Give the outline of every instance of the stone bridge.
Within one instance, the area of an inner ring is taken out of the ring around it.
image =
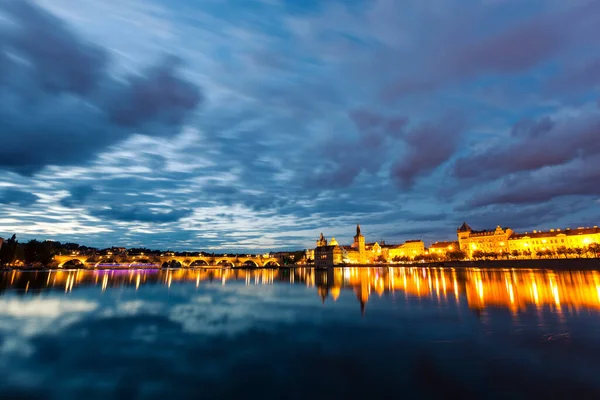
[[[158,256],[138,255],[134,256],[116,255],[97,256],[71,255],[58,255],[54,257],[54,263],[61,268],[65,266],[82,266],[93,268],[110,266],[116,264],[121,266],[138,267],[162,266],[183,267],[185,268],[194,267],[280,267],[278,258],[257,256],[244,257],[226,256],[172,256],[164,255]]]

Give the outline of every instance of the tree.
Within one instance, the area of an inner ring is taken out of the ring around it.
[[[513,257],[518,258],[520,255],[521,257],[521,252],[518,250],[513,250],[511,254]]]
[[[556,253],[556,254],[560,256],[564,256],[564,258],[568,258],[568,254],[569,254],[568,250],[565,246],[561,246],[557,248]]]
[[[34,264],[41,264],[45,266],[49,265],[52,261],[53,255],[49,244],[45,242],[41,242],[34,239],[25,244],[24,249],[24,259],[25,263],[29,265]]]
[[[446,254],[446,255],[449,260],[456,261],[465,259],[467,256],[465,252],[461,250],[455,250],[447,253]]]
[[[588,250],[591,254],[592,257],[597,258],[600,256],[600,243],[593,243],[588,246]]]
[[[386,263],[388,262],[386,258],[384,257],[386,256],[380,255],[379,255],[376,260],[378,262],[382,263]]]
[[[0,265],[11,265],[15,260],[16,253],[18,244],[15,234],[11,238],[5,241],[3,245],[0,249]]]
[[[475,259],[483,259],[486,255],[486,253],[480,250],[475,250],[477,251],[473,251],[472,256]]]

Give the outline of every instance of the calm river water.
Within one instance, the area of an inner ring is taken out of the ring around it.
[[[172,270],[12,272],[0,273],[0,398],[167,399],[207,398],[298,399],[458,398],[543,398],[600,398],[600,272],[594,271],[501,270],[414,268],[383,268],[312,270]]]

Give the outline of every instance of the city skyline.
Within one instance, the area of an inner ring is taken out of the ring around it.
[[[594,225],[600,220],[598,179],[600,115],[600,42],[600,2],[594,0],[507,2],[448,0],[430,7],[417,0],[290,2],[279,0],[248,1],[80,0],[75,8],[70,0],[6,1],[0,3],[0,117],[3,127],[0,149],[0,238],[17,234],[20,240],[49,239],[101,247],[119,246],[241,252],[310,248],[322,230],[346,244],[353,240],[348,228],[360,220],[365,237],[398,243],[419,238],[427,242],[456,240],[454,230],[464,221],[483,230],[500,224],[519,232]]]

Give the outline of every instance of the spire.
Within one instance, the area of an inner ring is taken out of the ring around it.
[[[361,231],[360,224],[357,224],[357,236],[360,236],[361,235]]]
[[[464,221],[460,228],[459,226],[458,232],[470,232],[472,230],[470,226],[465,222]]]
[[[319,240],[322,241],[324,240],[324,236],[322,232],[321,232]]]

